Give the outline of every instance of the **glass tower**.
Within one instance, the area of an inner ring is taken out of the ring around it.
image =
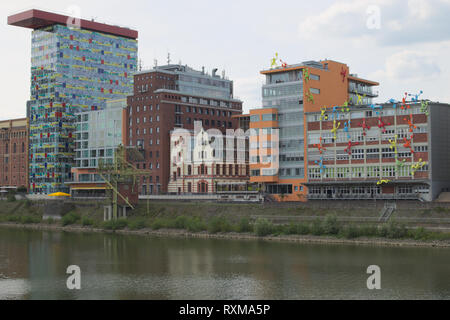
[[[304,165],[304,124],[303,85],[302,72],[298,70],[290,71],[268,75],[266,77],[266,83],[263,87],[263,108],[278,108],[279,137],[280,141],[279,150],[280,153],[279,174],[280,179],[303,179],[305,174]]]
[[[30,122],[30,192],[46,194],[57,192],[68,192],[70,188],[64,184],[71,180],[71,171],[75,156],[74,133],[76,129],[76,114],[84,111],[103,110],[108,99],[122,99],[133,93],[133,74],[137,69],[137,40],[125,37],[83,29],[71,28],[57,24],[34,30],[32,36],[31,98],[26,109]]]

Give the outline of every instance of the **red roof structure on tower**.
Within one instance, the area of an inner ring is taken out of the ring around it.
[[[38,10],[32,9],[8,17],[8,24],[10,25],[33,29],[37,29],[58,24],[65,25],[74,17]],[[122,27],[110,25],[88,20],[80,19],[80,28],[92,31],[100,32],[113,35],[120,36],[132,39],[138,39],[138,31]]]

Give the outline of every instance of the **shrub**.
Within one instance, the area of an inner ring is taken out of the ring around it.
[[[253,227],[250,223],[250,221],[248,218],[244,217],[239,222],[237,226],[237,231],[241,233],[253,232]]]
[[[125,219],[118,219],[120,220],[115,220],[107,221],[102,224],[103,228],[107,230],[111,230],[115,231],[116,230],[120,230],[125,229],[128,225],[128,221]]]
[[[55,220],[53,218],[49,218],[45,220],[46,223],[50,225],[54,224]]]
[[[422,227],[415,229],[408,230],[408,236],[416,240],[423,240],[427,239],[430,235],[430,232],[429,232]]]
[[[309,225],[307,224],[301,223],[297,225],[297,234],[300,235],[307,235],[311,233],[311,229]]]
[[[209,221],[207,231],[213,234],[221,232],[228,232],[232,229],[230,224],[225,218],[221,217],[214,217]]]
[[[340,228],[339,224],[337,220],[337,216],[335,215],[327,215],[323,223],[323,232],[328,235],[337,235],[339,232]]]
[[[81,222],[82,226],[93,226],[94,224],[94,220],[88,217],[84,216],[83,218],[82,216]]]
[[[352,225],[347,225],[349,226],[346,226],[340,230],[339,236],[348,239],[353,239],[359,237],[360,233],[358,228],[356,226]]]
[[[161,229],[165,227],[165,223],[164,222],[161,218],[157,218],[152,222],[151,227],[153,230],[157,230]]]
[[[137,219],[139,220],[130,221],[128,225],[131,230],[137,230],[144,229],[146,227],[146,223],[144,219]]]
[[[273,234],[274,230],[274,228],[273,224],[266,219],[258,219],[255,224],[254,230],[256,235],[262,237],[267,236]]]
[[[360,226],[359,231],[360,229],[360,235],[369,237],[373,237],[378,235],[378,229],[376,226],[370,225],[363,225],[365,226]]]
[[[13,194],[9,194],[7,197],[7,202],[15,202],[16,200],[15,195]]]
[[[188,224],[189,220],[186,216],[179,216],[175,219],[174,224],[174,228],[179,229],[187,229]]]
[[[13,222],[16,223],[20,222],[20,217],[18,216],[11,215],[9,216],[8,216],[6,220],[9,222]]]
[[[20,223],[25,224],[33,224],[38,223],[42,220],[41,219],[36,217],[30,216],[21,216],[20,219]]]
[[[290,235],[294,235],[297,234],[297,227],[299,226],[295,225],[297,224],[291,223],[285,227],[285,230],[286,234]]]
[[[319,219],[317,219],[312,223],[311,228],[311,233],[314,235],[319,236],[323,234],[324,232],[322,225],[322,221]]]
[[[407,230],[404,224],[400,225],[398,224],[394,221],[393,221],[389,223],[387,234],[387,237],[391,239],[397,239],[404,238],[407,234]]]
[[[387,226],[385,225],[382,226],[382,227],[378,229],[378,236],[381,237],[386,238],[388,236],[389,230]]]
[[[207,227],[203,221],[199,218],[193,218],[188,220],[187,230],[191,232],[199,232],[207,230]]]
[[[63,216],[62,220],[62,225],[65,226],[75,224],[78,220],[79,222],[80,218],[79,214],[73,213],[72,212]]]

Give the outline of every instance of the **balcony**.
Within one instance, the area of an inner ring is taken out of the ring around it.
[[[420,194],[343,194],[339,195],[331,194],[308,194],[308,200],[339,200],[337,201],[345,200],[420,200],[421,198]]]
[[[349,87],[349,93],[364,95],[367,97],[375,98],[379,96],[379,91],[373,91],[371,87],[362,87],[350,84]]]

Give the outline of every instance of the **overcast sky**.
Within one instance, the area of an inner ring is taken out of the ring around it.
[[[0,2],[0,10],[3,21],[0,25],[1,52],[0,67],[2,75],[0,79],[1,100],[0,109],[0,120],[25,116],[26,105],[30,92],[30,58],[31,30],[6,25],[7,16],[31,8],[67,13],[71,6],[80,7],[82,18],[132,27],[139,31],[139,55],[145,66],[152,67],[156,58],[160,65],[166,63],[168,51],[174,63],[182,62],[200,70],[203,65],[208,70],[218,68],[220,73],[224,69],[228,77],[235,82],[235,96],[243,100],[245,112],[261,106],[261,87],[264,78],[258,72],[270,67],[270,61],[276,51],[286,63],[293,64],[304,61],[329,59],[349,64],[351,73],[381,83],[379,102],[384,102],[392,98],[401,99],[405,91],[415,93],[424,90],[424,97],[436,101],[450,103],[450,0],[356,0],[340,1],[322,0],[318,1],[280,0],[275,1],[237,0],[218,1],[204,0],[127,0],[79,0],[47,0],[39,1],[18,0]]]

